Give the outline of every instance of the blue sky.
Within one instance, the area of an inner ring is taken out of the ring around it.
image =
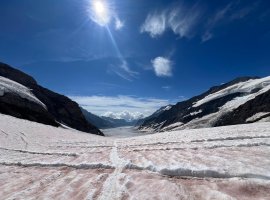
[[[69,96],[90,111],[100,115],[104,114],[121,118],[131,119],[150,114],[159,107],[170,103],[174,103],[201,93],[214,85],[218,85],[240,76],[268,76],[270,72],[270,2],[266,0],[237,0],[231,1],[183,0],[179,1],[157,0],[79,0],[1,0],[0,5],[0,60],[28,73],[35,77],[40,84],[52,90]]]

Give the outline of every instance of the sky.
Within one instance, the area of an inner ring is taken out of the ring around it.
[[[69,97],[94,114],[108,116],[130,120],[149,115],[162,106],[182,101],[207,90],[214,85],[219,85],[240,76],[258,76],[262,77],[270,75],[270,0],[221,0],[217,1],[203,0],[146,0],[32,0],[0,0],[0,61],[11,65],[31,75],[43,86]]]

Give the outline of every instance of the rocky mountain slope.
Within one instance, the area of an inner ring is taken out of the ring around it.
[[[83,114],[88,122],[93,124],[97,127],[101,129],[112,128],[115,126],[109,121],[104,119],[103,118],[91,113],[86,110],[82,108],[81,109]]]
[[[42,123],[49,125],[58,126],[62,124],[78,130],[99,135],[104,135],[101,131],[93,125],[87,122],[77,103],[64,96],[51,91],[37,84],[37,82],[30,76],[1,62],[0,65],[0,112],[6,114],[25,119]]]
[[[137,127],[141,126],[144,122],[153,118],[155,118],[162,114],[164,111],[171,109],[172,105],[166,105],[168,106],[164,106],[159,109],[153,113],[153,114],[145,118],[141,119],[138,120],[135,126]]]
[[[222,85],[213,87],[206,92],[198,96],[196,96],[186,101],[180,102],[163,112],[158,116],[150,117],[143,122],[143,124],[138,128],[143,131],[149,131],[154,132],[185,129],[211,127],[240,124],[250,123],[262,120],[265,121],[270,121],[270,77],[263,78],[253,77],[241,77]]]

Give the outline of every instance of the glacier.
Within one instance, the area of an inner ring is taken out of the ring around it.
[[[0,199],[255,199],[270,199],[270,122],[264,122],[252,124],[190,130],[182,130],[125,138],[103,137],[82,132],[66,127],[53,127],[0,114]]]

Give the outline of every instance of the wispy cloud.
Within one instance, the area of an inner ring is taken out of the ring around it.
[[[160,36],[168,29],[172,30],[175,34],[180,36],[181,37],[185,37],[189,38],[193,37],[194,33],[194,28],[198,22],[202,13],[201,9],[196,5],[192,7],[186,7],[182,5],[178,5],[177,7],[173,6],[172,6],[161,11],[157,11],[149,13],[145,21],[141,27],[140,32],[143,33],[145,32],[150,34],[151,37],[156,37]]]
[[[172,76],[172,61],[168,58],[162,57],[158,57],[156,58],[151,61],[156,75],[160,77],[167,77]]]
[[[132,70],[127,61],[123,59],[122,58],[121,63],[112,64],[110,65],[110,69],[108,71],[113,73],[120,77],[120,78],[124,79],[128,81],[133,81],[133,80],[138,78],[139,76],[139,72]]]
[[[142,33],[146,32],[150,34],[150,36],[154,38],[155,37],[162,35],[165,31],[167,27],[167,15],[165,11],[161,12],[155,12],[148,15],[144,23],[141,27],[141,28],[140,32]]]
[[[140,29],[140,33],[147,33],[153,38],[157,38],[163,35],[167,30],[171,30],[175,34],[181,38],[192,38],[198,34],[203,42],[210,40],[214,37],[214,30],[217,26],[222,25],[233,22],[236,20],[241,20],[245,18],[257,8],[260,1],[257,1],[253,3],[244,3],[244,1],[239,0],[237,1],[232,1],[217,10],[213,13],[208,14],[202,5],[202,3],[197,3],[191,6],[184,5],[178,2],[178,4],[173,4],[166,8],[161,10],[156,10],[149,13],[146,18]]]
[[[173,88],[170,86],[162,86],[162,90],[163,89],[167,91],[171,90]]]
[[[246,17],[256,9],[259,3],[257,2],[241,7],[239,5],[241,1],[233,1],[218,10],[208,19],[204,33],[202,35],[202,42],[206,42],[214,37],[214,29],[218,26],[224,24],[233,22],[236,20],[240,20]]]
[[[161,107],[170,104],[175,103],[165,99],[149,98],[141,98],[130,96],[123,96],[119,95],[121,96],[70,96],[71,99],[75,101],[79,104],[84,108],[93,113],[99,115],[105,115],[109,113],[107,112],[112,112],[118,115],[119,116],[121,116],[121,114],[129,112],[131,116],[141,116],[142,113],[145,117],[151,114]]]
[[[117,17],[115,19],[115,29],[118,30],[122,29],[124,26],[124,22],[122,21]]]
[[[213,38],[214,34],[213,36],[212,30],[219,22],[223,20],[227,13],[231,10],[232,6],[232,3],[229,3],[224,7],[216,12],[208,21],[208,22],[206,26],[206,30],[204,34],[202,36],[202,41],[205,42]]]

